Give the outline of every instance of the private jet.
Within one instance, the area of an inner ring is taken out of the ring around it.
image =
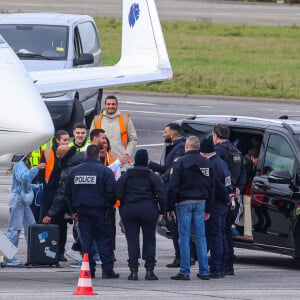
[[[54,133],[53,123],[42,97],[57,93],[75,90],[84,90],[90,88],[104,88],[139,83],[170,80],[173,75],[156,7],[154,0],[123,0],[122,40],[121,57],[118,63],[112,66],[45,71],[27,72],[21,62],[2,36],[0,34],[0,87],[2,108],[0,112],[0,155],[8,153],[27,153],[35,149],[48,140]]]

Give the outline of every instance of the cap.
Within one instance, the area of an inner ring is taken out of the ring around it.
[[[146,149],[139,149],[136,153],[134,158],[135,162],[135,165],[138,166],[147,166],[148,164],[149,156],[148,158],[148,153]]]
[[[205,138],[203,139],[200,144],[200,152],[205,153],[210,153],[215,152],[215,149],[213,141],[211,136],[207,138]]]

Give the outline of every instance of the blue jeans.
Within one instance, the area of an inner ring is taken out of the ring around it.
[[[204,220],[205,204],[205,200],[193,203],[181,203],[176,207],[178,220],[179,241],[180,253],[181,257],[180,262],[180,273],[190,275],[190,241],[191,225],[193,226],[195,237],[195,241],[199,265],[199,275],[208,275],[209,273],[207,250],[207,246],[205,234],[205,224]]]
[[[18,194],[12,193],[9,200],[9,204],[10,216],[8,226],[7,234],[7,238],[17,247],[18,247],[20,233],[22,228],[24,228],[24,234],[27,243],[28,233],[28,226],[35,223],[35,219],[31,210],[30,205],[24,205],[20,200]]]

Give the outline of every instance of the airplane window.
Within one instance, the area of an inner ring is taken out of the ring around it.
[[[67,53],[68,27],[62,26],[36,25],[4,25],[0,25],[0,33],[11,47],[21,59],[66,59]]]
[[[293,172],[295,161],[295,156],[289,144],[283,137],[279,135],[274,134],[270,136],[270,137],[266,151],[265,162],[264,161],[263,174],[268,175],[271,171],[276,170],[285,170],[290,172],[291,175]]]

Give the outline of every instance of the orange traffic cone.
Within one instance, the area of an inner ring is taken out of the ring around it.
[[[73,295],[97,295],[97,293],[93,292],[91,276],[89,265],[89,262],[88,255],[86,252],[83,257],[81,268],[81,269],[78,282],[77,291],[74,292]]]

